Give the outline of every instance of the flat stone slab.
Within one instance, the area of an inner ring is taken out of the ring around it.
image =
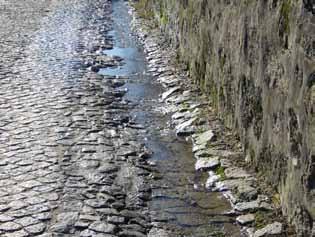
[[[213,131],[211,130],[204,132],[200,134],[196,135],[196,139],[195,142],[197,145],[201,145],[206,144],[207,146],[210,142],[215,140],[215,135]]]
[[[204,145],[200,145],[194,144],[192,150],[195,154],[197,152],[201,152],[201,151],[206,149],[206,145],[202,144]]]
[[[120,232],[120,236],[129,236],[142,237],[146,237],[148,236],[139,231],[135,230],[131,230],[125,229],[127,230],[122,230],[124,231]]]
[[[46,228],[46,225],[43,223],[39,223],[37,224],[25,227],[25,230],[29,233],[33,235],[33,236],[36,235],[40,234],[44,232]]]
[[[231,190],[236,189],[241,186],[250,186],[255,185],[255,181],[254,180],[246,179],[226,179],[228,180],[221,181],[216,184],[217,189],[220,191]]]
[[[0,225],[0,230],[3,231],[16,231],[22,228],[22,226],[13,222],[7,222]]]
[[[282,223],[277,222],[273,222],[275,223],[270,224],[263,228],[259,230],[258,230],[254,233],[254,237],[258,237],[271,236],[275,236],[280,235],[283,231],[283,227]]]
[[[258,194],[258,192],[256,188],[252,186],[245,182],[242,183],[242,184],[237,187],[237,197],[242,200],[250,201],[257,198]]]
[[[192,116],[191,115],[189,111],[184,111],[186,112],[176,112],[176,113],[172,115],[172,119],[174,120],[178,120],[180,119],[187,118],[188,116]]]
[[[225,174],[226,178],[232,179],[247,178],[251,176],[251,175],[241,168],[233,167],[229,168],[228,167],[225,171]]]
[[[116,226],[112,224],[106,223],[101,221],[97,221],[93,223],[89,226],[89,229],[99,233],[104,233],[111,234],[115,233],[116,229]]]
[[[235,210],[240,212],[255,211],[259,209],[260,208],[260,204],[259,201],[255,200],[256,201],[247,202],[243,202],[237,203],[234,207]]]
[[[171,88],[171,89],[167,91],[162,94],[162,100],[164,101],[176,92],[180,90],[182,88],[180,87],[173,87],[175,88]]]
[[[246,215],[242,215],[237,217],[236,220],[239,224],[244,225],[250,224],[251,223],[255,221],[255,215],[253,214],[248,214]]]
[[[207,158],[202,158],[198,159],[195,165],[195,169],[198,170],[206,170],[213,169],[220,165],[220,161],[219,157],[209,157]]]
[[[180,82],[181,80],[175,76],[173,75],[169,76],[163,76],[158,78],[158,81],[161,82],[163,86],[167,88],[177,86]]]
[[[193,134],[195,131],[194,124],[197,119],[198,118],[193,118],[180,124],[176,126],[176,134],[179,136],[187,136]]]
[[[242,155],[240,152],[236,152],[228,150],[220,150],[212,148],[207,148],[209,149],[204,149],[196,151],[195,155],[199,157],[210,156],[219,156],[223,158],[233,158],[238,157]]]

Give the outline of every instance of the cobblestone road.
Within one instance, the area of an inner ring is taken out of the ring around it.
[[[129,119],[127,112],[131,105],[123,100],[124,90],[117,88],[124,84],[121,80],[110,78],[106,80],[95,72],[98,68],[120,64],[120,58],[101,55],[101,50],[111,48],[111,40],[105,38],[105,34],[110,28],[110,1],[102,0],[7,0],[0,0],[0,142],[0,235],[16,237],[29,236],[83,236],[145,236],[150,227],[145,205],[149,192],[145,179],[151,172],[145,161],[146,153],[145,148],[134,140],[135,135],[142,130]]]

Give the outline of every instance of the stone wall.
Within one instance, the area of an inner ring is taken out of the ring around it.
[[[186,64],[193,79],[212,102],[213,106],[227,126],[236,129],[245,147],[244,158],[253,165],[280,194],[284,214],[288,216],[289,221],[296,225],[298,232],[304,236],[310,236],[315,218],[315,27],[314,4],[312,0],[220,0],[216,1],[200,0],[144,0],[147,11],[151,11],[177,51],[179,60]]]

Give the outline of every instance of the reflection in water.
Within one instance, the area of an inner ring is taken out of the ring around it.
[[[101,69],[99,73],[102,74],[113,76],[127,76],[131,75],[136,76],[140,71],[141,73],[142,65],[141,54],[137,48],[124,48],[114,47],[113,49],[109,50],[105,50],[104,53],[110,56],[118,56],[122,58],[124,58],[124,65],[122,66],[111,68]]]

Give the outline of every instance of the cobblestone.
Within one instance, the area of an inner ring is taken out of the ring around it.
[[[147,229],[138,225],[127,225],[140,217],[145,210],[145,200],[150,189],[145,188],[145,170],[139,167],[145,167],[145,161],[138,156],[143,152],[143,146],[133,139],[141,125],[133,124],[126,112],[132,107],[122,98],[127,91],[119,88],[125,83],[116,78],[110,79],[95,73],[102,67],[122,65],[121,58],[102,55],[102,50],[112,48],[112,39],[106,35],[111,28],[111,1],[105,0],[23,0],[1,1],[0,30],[0,134],[0,235],[14,237],[38,236],[42,237],[61,236],[120,236],[127,232],[134,233],[147,233]]]

